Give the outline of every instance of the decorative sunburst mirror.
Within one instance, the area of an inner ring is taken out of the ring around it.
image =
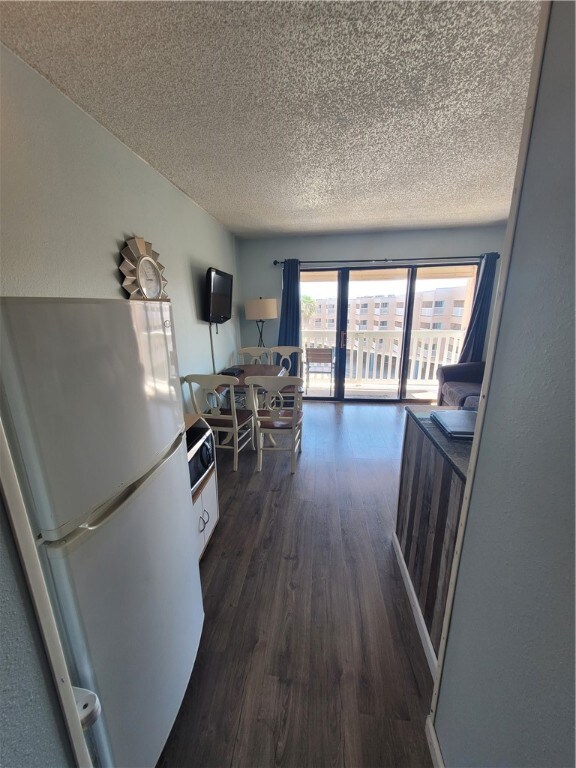
[[[164,267],[159,261],[159,254],[152,249],[152,244],[139,237],[135,237],[128,240],[121,252],[124,260],[120,266],[120,271],[125,275],[122,285],[129,295],[129,299],[164,300],[168,299],[165,289],[167,282],[163,275]]]

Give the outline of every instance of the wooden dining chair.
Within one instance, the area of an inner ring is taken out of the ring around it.
[[[233,450],[233,471],[237,471],[238,465],[238,455],[242,449],[249,445],[255,448],[254,435],[254,422],[252,409],[237,408],[235,386],[239,383],[236,377],[224,375],[212,375],[190,374],[180,378],[182,386],[188,387],[189,397],[195,412],[203,417],[214,433],[216,447],[224,449]]]
[[[270,348],[272,363],[284,367],[286,375],[298,376],[302,377],[302,361],[303,349],[299,347],[289,346],[278,346]],[[287,387],[283,388],[285,393],[289,392]],[[286,396],[285,403],[289,402]]]
[[[303,350],[301,347],[289,346],[276,346],[270,348],[271,358],[271,363],[283,366],[286,370],[286,374],[293,376],[302,376],[302,364]]]
[[[238,350],[238,355],[241,360],[241,362],[253,364],[262,364],[266,365],[271,364],[272,360],[271,351],[268,347],[248,346]]]
[[[302,400],[303,378],[294,376],[248,376],[245,381],[249,388],[248,401],[251,406],[255,425],[257,456],[257,472],[262,470],[263,451],[290,451],[291,461],[291,474],[296,472],[296,455],[302,451],[302,435],[303,419]],[[270,445],[265,445],[265,439],[268,435]]]
[[[310,378],[310,374],[330,375],[330,394],[332,394],[332,389],[334,374],[334,354],[332,348],[320,348],[306,347],[305,361],[306,375],[306,392],[308,392]]]

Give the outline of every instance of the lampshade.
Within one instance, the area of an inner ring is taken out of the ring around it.
[[[263,298],[261,297],[257,299],[250,299],[245,302],[245,315],[247,320],[264,320],[275,319],[278,317],[277,298]]]

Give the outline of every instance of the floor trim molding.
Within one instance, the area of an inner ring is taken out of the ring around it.
[[[425,732],[431,757],[434,768],[445,768],[445,765],[435,729],[432,715],[428,715],[425,726]]]
[[[420,637],[432,676],[435,677],[437,669],[437,660],[420,607],[417,597],[415,593],[396,533],[394,532],[392,538],[395,553],[409,600]]]

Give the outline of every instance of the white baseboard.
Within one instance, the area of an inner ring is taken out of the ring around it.
[[[425,726],[425,732],[431,757],[434,768],[445,768],[443,757],[435,729],[434,723],[431,715],[428,715]]]
[[[415,620],[432,676],[435,677],[437,669],[437,660],[420,607],[417,597],[415,593],[396,533],[394,531],[392,539],[397,560]]]

